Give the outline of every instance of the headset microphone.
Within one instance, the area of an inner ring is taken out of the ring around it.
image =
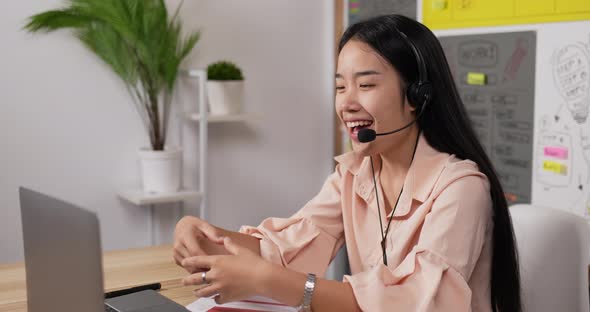
[[[406,125],[402,127],[392,131],[381,133],[376,133],[374,130],[370,129],[362,129],[358,131],[358,140],[362,143],[367,143],[372,141],[376,139],[377,136],[387,135],[396,133],[405,129],[409,127],[413,124],[419,119],[422,114],[422,110],[415,119]],[[422,107],[426,106],[425,105],[424,103]],[[425,100],[428,101],[428,99]]]

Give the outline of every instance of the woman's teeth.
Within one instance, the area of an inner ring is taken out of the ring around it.
[[[362,126],[368,126],[372,124],[372,121],[355,121],[353,122],[346,122],[346,126],[349,128],[352,128]]]

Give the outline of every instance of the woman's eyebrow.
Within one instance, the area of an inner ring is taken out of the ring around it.
[[[357,72],[353,75],[355,79],[361,76],[376,75],[380,75],[382,74],[374,70],[368,70],[366,71]],[[341,74],[337,73],[335,75],[336,80],[337,79],[342,79],[343,77]]]

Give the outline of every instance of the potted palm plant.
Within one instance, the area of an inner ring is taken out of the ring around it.
[[[139,149],[144,190],[148,192],[169,192],[178,190],[180,186],[182,149],[166,145],[166,138],[169,122],[173,91],[181,63],[194,47],[200,37],[198,31],[183,35],[181,23],[178,16],[180,5],[171,17],[163,0],[68,0],[65,7],[40,13],[30,17],[25,27],[29,32],[49,32],[61,29],[72,29],[73,33],[88,49],[105,62],[108,66],[123,82],[139,115],[150,140],[151,146]]]
[[[243,82],[244,78],[240,68],[233,63],[228,61],[218,61],[207,66],[207,92],[209,103],[209,108],[211,115],[223,115],[239,113],[241,112],[243,93]]]

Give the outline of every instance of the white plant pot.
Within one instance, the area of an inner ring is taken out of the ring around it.
[[[240,113],[242,109],[242,103],[244,84],[243,80],[225,81],[218,81],[212,80],[207,82],[207,91],[209,103],[209,111],[211,115],[223,115]]]
[[[182,168],[182,149],[177,147],[166,147],[164,151],[155,151],[150,148],[141,148],[138,153],[139,155],[142,177],[143,191],[151,193],[166,193],[175,192],[180,189]]]

